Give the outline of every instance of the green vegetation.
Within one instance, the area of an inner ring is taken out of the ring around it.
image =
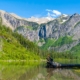
[[[72,51],[66,51],[66,52],[55,52],[55,51],[51,50],[48,51],[48,49],[51,45],[52,47],[61,46],[65,44],[69,44],[73,42],[72,37],[69,36],[62,37],[57,40],[54,40],[54,39],[47,39],[45,40],[45,44],[41,48],[44,51],[42,52],[45,58],[47,56],[47,54],[50,54],[54,59],[56,59],[56,60],[59,59],[59,60],[63,60],[63,59],[80,59],[78,56],[79,56],[79,51],[80,51],[79,49],[80,49],[80,46],[78,47],[78,50],[77,50],[78,51],[77,54],[76,54],[76,51],[74,53],[71,52],[75,50],[74,48]],[[75,53],[75,54],[74,54]],[[76,54],[76,55],[75,54]],[[75,56],[74,55],[75,55]]]
[[[0,44],[2,47],[0,49],[1,49],[0,52],[0,59],[3,60],[39,60],[40,58],[38,52],[39,51],[36,45],[33,44],[33,43],[26,39],[21,35],[20,35],[17,33],[12,32],[10,29],[2,25],[0,25],[0,39],[2,42]]]
[[[15,31],[20,30],[26,29],[31,30],[37,30],[38,26],[37,24],[36,26],[32,27],[34,26],[20,26],[15,29]],[[34,23],[34,25],[35,25],[35,24]]]
[[[41,47],[42,50],[46,50],[50,47],[53,46],[51,47],[62,46],[64,44],[69,44],[73,42],[72,37],[68,36],[64,36],[66,37],[61,37],[57,40],[53,39],[49,39],[49,38],[45,40],[45,44]]]
[[[62,46],[64,44],[69,44],[73,42],[72,37],[68,36],[64,36],[66,37],[61,37],[57,40],[55,42],[52,46],[56,46],[54,47],[58,46]]]
[[[33,27],[29,26],[20,26],[16,28],[15,31],[16,33],[17,30],[21,30],[26,29],[33,30]]]
[[[0,16],[0,25],[2,25],[2,18]]]
[[[30,29],[28,30],[33,30],[33,27],[29,26],[26,26],[26,28]]]
[[[37,46],[33,44],[35,43],[29,41],[29,40],[24,38],[21,34],[19,34],[16,32],[12,34],[19,42],[19,43],[25,47],[26,49],[31,50],[35,50],[36,52]]]
[[[45,43],[41,48],[41,49],[32,42],[27,39],[25,39],[22,35],[17,33],[18,32],[14,32],[10,29],[1,24],[2,20],[0,20],[0,60],[40,60],[40,58],[46,58],[47,54],[51,54],[54,59],[76,59],[80,58],[79,55],[80,49],[79,51],[80,47],[79,44],[73,48],[72,47],[71,51],[69,51],[62,53],[51,51],[52,50],[48,51],[48,48],[51,46],[57,47],[55,46],[62,46],[64,44],[71,44],[69,43],[73,42],[72,37],[67,36],[59,38],[58,40],[52,39],[48,38],[50,39],[47,39],[43,40],[45,39],[40,39],[40,42],[45,42]],[[23,27],[18,28],[20,27],[17,28],[21,29]]]
[[[51,46],[54,44],[55,40],[53,39],[49,39],[49,38],[45,40],[45,44],[41,47],[42,50],[46,50]]]
[[[73,54],[67,51],[65,52],[59,52],[51,51],[49,52],[54,59],[61,59],[59,60],[68,59],[76,59],[76,57],[73,57]]]
[[[33,30],[37,30],[39,26],[39,24],[34,22],[28,22],[29,26],[31,26]]]
[[[44,42],[45,41],[42,37],[38,42]]]
[[[80,42],[79,44],[72,48],[70,51],[73,55],[75,57],[77,58],[75,59],[79,58],[80,60]]]
[[[32,78],[39,73],[39,64],[41,63],[37,62],[22,62],[18,61],[20,62],[15,63],[17,62],[12,63],[14,62],[3,62],[1,63],[0,61],[1,66],[0,64],[0,69],[2,70],[1,73],[1,77],[2,75],[1,79],[6,80],[30,80],[28,79]],[[4,68],[4,69],[3,70],[3,68]],[[26,75],[27,75],[27,76],[26,77]]]
[[[16,28],[15,31],[23,29],[24,26],[20,26]]]

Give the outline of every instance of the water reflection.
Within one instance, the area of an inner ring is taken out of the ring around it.
[[[61,68],[57,69],[59,68],[55,69],[49,68],[48,69],[43,66],[42,64],[38,65],[37,64],[35,65],[28,63],[29,64],[25,63],[23,63],[19,64],[21,63],[17,64],[19,63],[13,64],[10,63],[5,65],[0,65],[0,80],[80,80],[80,70],[78,69],[59,69]]]
[[[48,73],[46,80],[80,80],[80,75],[77,75],[74,71],[74,69],[70,70],[72,69],[62,69],[58,68],[60,69],[56,68],[58,69],[47,69],[47,73]]]
[[[50,80],[50,79],[53,75],[53,69],[52,68],[48,68],[47,71],[47,75],[45,80]]]

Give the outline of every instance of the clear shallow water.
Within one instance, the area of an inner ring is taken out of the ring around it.
[[[33,64],[31,63],[32,64],[25,62],[26,63],[22,62],[18,63],[13,62],[15,63],[10,64],[12,63],[6,64],[0,64],[0,80],[80,80],[80,69],[60,69],[56,68],[58,69],[54,69],[48,68],[50,69],[45,68],[45,62],[44,64],[36,65],[38,64],[34,65],[33,66],[34,62]]]

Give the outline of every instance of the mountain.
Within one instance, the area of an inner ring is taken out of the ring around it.
[[[24,32],[23,29],[22,32],[19,32],[22,33],[25,37],[28,37],[28,39],[30,39],[32,41],[35,40],[36,37],[36,40],[38,40],[38,34],[36,34],[37,33],[37,30],[36,29],[38,28],[39,25],[38,23],[30,22],[25,20],[23,18],[21,20],[19,16],[14,16],[14,14],[11,14],[5,11],[0,10],[0,16],[2,20],[2,24],[7,26],[7,27],[10,27],[14,31],[15,29],[19,29],[20,30],[21,27],[23,28],[24,27],[26,28],[26,32]],[[36,31],[33,31],[33,30],[36,30]],[[30,29],[33,29],[33,30]],[[24,32],[24,33],[23,33]],[[26,33],[27,32],[27,33]]]
[[[76,13],[72,15],[69,15],[63,14],[57,18],[55,19],[47,18],[49,20],[51,20],[47,22],[46,20],[46,23],[44,19],[46,19],[46,18],[39,18],[41,19],[33,17],[27,19],[23,18],[20,17],[15,14],[11,14],[4,11],[0,11],[0,16],[2,19],[2,24],[9,26],[14,32],[18,32],[18,33],[23,35],[24,37],[29,39],[29,40],[34,42],[35,43],[39,46],[42,48],[40,49],[49,50],[54,50],[60,52],[65,51],[69,51],[76,47],[80,43],[80,34],[79,36],[80,32],[80,15]],[[40,24],[41,23],[38,23],[38,21],[44,22]],[[35,22],[30,22],[33,21]]]
[[[13,32],[12,31],[12,30],[1,24],[1,20],[0,22],[0,60],[39,60],[40,58],[38,50],[39,50],[37,46],[32,42],[26,39],[21,35],[17,33]]]
[[[46,23],[52,20],[54,20],[54,18],[50,17],[44,17],[38,18],[33,16],[29,18],[23,18],[13,13],[10,13],[12,16],[18,19],[26,20],[27,21],[31,22],[35,22],[39,24]],[[66,16],[66,15],[65,14],[65,16]]]
[[[28,26],[35,27],[33,26],[34,24],[36,28],[38,25],[37,23],[27,21],[22,18],[21,20],[20,17],[16,15],[15,17],[14,14],[11,14],[5,11],[1,10],[0,11],[0,16],[2,19],[2,24],[3,24],[9,27],[13,30],[20,26]]]
[[[18,19],[23,19],[23,18],[13,13],[8,13],[10,14],[14,17]]]
[[[39,39],[38,33],[38,29],[36,29],[40,26],[39,25],[36,20],[37,19],[39,23],[40,22],[41,23],[40,21],[44,22],[42,21],[46,22],[54,19],[48,17],[44,18],[39,18],[41,19],[37,18],[33,17],[31,18],[27,18],[29,19],[22,18],[13,13],[9,13],[5,11],[1,10],[0,11],[0,16],[2,19],[2,24],[8,26],[6,27],[10,27],[13,31],[18,29],[18,31],[19,33],[25,35],[23,36],[28,37],[29,40],[34,41],[34,40],[38,41]],[[31,21],[32,21],[32,22],[31,23]],[[36,21],[36,22],[35,23],[35,21]]]
[[[39,24],[46,23],[52,20],[54,20],[54,18],[50,17],[45,17],[37,18],[32,16],[32,17],[25,20],[29,21],[36,22]]]
[[[79,36],[80,30],[80,15],[76,13],[70,16],[65,17],[65,22],[61,22],[64,20],[64,17],[61,18],[61,16],[58,18],[52,21],[47,23],[48,24],[44,24],[42,25],[40,31],[41,29],[40,33],[40,37],[46,39],[48,39],[46,42],[45,43],[43,46],[44,49],[46,45],[50,45],[45,49],[50,49],[61,52],[64,51],[70,50],[70,49],[80,43],[80,34]],[[51,41],[50,40],[53,40],[53,43],[51,45],[46,43],[47,42],[48,42],[49,39],[49,41],[50,44]]]

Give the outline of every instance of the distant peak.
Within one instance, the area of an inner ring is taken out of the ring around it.
[[[0,11],[0,12],[5,13],[7,11],[1,10]]]
[[[69,16],[67,14],[63,14],[64,18],[65,17]]]
[[[31,17],[26,19],[26,20],[34,22],[37,22],[39,24],[45,23],[49,21],[54,20],[54,18],[50,17],[42,17],[38,18],[38,17],[31,16]]]
[[[59,17],[67,17],[69,15],[65,14],[63,14]]]
[[[79,14],[77,13],[72,14],[75,16],[79,16]]]

